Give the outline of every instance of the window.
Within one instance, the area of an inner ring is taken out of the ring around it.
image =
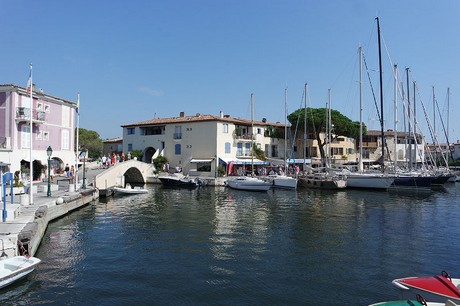
[[[28,125],[22,125],[21,130],[21,148],[30,148],[30,126]]]
[[[262,134],[262,128],[257,128],[257,134]]]
[[[135,133],[135,128],[127,128],[127,135],[134,135]]]
[[[181,153],[181,144],[175,144],[175,153],[176,155],[180,155]]]
[[[69,141],[70,143],[69,134],[69,130],[62,130],[61,135],[61,149],[64,150],[69,150]]]
[[[43,109],[43,104],[39,102],[37,102],[37,111],[42,111]]]
[[[242,149],[242,143],[237,143],[237,154],[235,155],[240,156],[244,155],[243,154]]]
[[[46,104],[44,106],[44,110],[46,113],[50,113],[50,106]]]
[[[128,144],[128,150],[129,152],[133,150],[133,145],[132,144]]]
[[[225,153],[231,153],[231,146],[230,142],[226,142],[225,145]]]
[[[43,140],[44,140],[48,141],[49,139],[49,132],[48,131],[44,131],[43,134]]]
[[[228,124],[223,124],[223,133],[228,133]]]
[[[245,145],[245,149],[244,156],[250,156],[251,150],[251,143],[246,143]]]
[[[175,131],[173,137],[175,139],[182,139],[181,126],[175,126]]]

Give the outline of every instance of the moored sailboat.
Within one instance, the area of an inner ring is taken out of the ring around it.
[[[251,137],[252,141],[251,142],[251,164],[252,168],[251,173],[251,177],[246,176],[242,176],[233,178],[229,178],[225,183],[228,187],[235,189],[250,191],[267,191],[271,188],[272,184],[268,182],[255,177],[254,176],[254,152],[253,154],[254,142],[253,136],[254,122],[253,116],[254,110],[254,96],[251,92]]]

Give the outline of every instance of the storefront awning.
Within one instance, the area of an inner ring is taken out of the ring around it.
[[[198,158],[194,158],[190,160],[190,163],[209,163],[213,161],[213,158],[202,158],[204,159]]]
[[[310,159],[288,159],[287,162],[289,164],[311,164],[312,162],[312,160]]]
[[[251,158],[247,159],[233,158],[220,158],[224,163],[229,164],[230,164],[232,161],[234,165],[251,165],[252,163],[253,162],[255,166],[256,165],[265,165],[269,163],[265,161],[264,161],[254,158],[252,162],[252,160]]]

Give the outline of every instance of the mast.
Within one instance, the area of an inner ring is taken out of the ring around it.
[[[448,149],[448,152],[447,161],[449,160],[449,156],[453,155],[452,154],[450,147],[449,138],[449,124],[450,106],[450,89],[448,86],[447,91],[447,126],[446,141]],[[447,163],[447,167],[449,170],[449,167]]]
[[[326,149],[327,147],[326,162],[326,167],[330,167],[330,155],[332,155],[331,152],[331,134],[332,130],[331,117],[331,89],[328,89],[328,98],[327,117],[327,128],[326,126],[327,132],[327,144]]]
[[[362,63],[362,47],[359,47],[359,89],[360,109],[360,128],[359,149],[359,155],[358,170],[361,174],[363,171],[363,163],[362,158],[363,152],[362,148],[363,136],[362,115]]]
[[[416,168],[417,162],[418,148],[418,144],[416,136],[417,127],[416,114],[416,81],[413,81],[413,107],[414,111],[413,118],[414,128],[413,126],[414,150],[414,159],[416,160],[411,161],[414,163],[414,167]]]
[[[284,161],[285,172],[286,174],[286,169],[288,169],[287,164],[287,86],[285,89],[285,124],[284,135],[285,133],[284,142],[284,147],[285,163]]]
[[[304,105],[304,133],[303,142],[304,150],[303,163],[303,171],[306,171],[306,150],[307,132],[307,83],[305,83],[305,87],[304,92],[305,90]]]
[[[394,68],[394,153],[394,170],[396,173],[397,163],[397,125],[398,121],[397,116],[397,97],[398,75],[397,66],[395,63]]]
[[[409,77],[409,68],[406,68],[406,72],[407,100],[407,104],[408,124],[408,139],[409,147],[408,145],[409,165],[409,171],[413,170],[412,169],[412,149],[411,130],[411,121],[410,100],[410,96]]]
[[[254,174],[254,132],[254,95],[255,94],[251,93],[251,175],[253,178]]]
[[[380,18],[376,17],[378,30],[378,40],[379,60],[379,64],[380,86],[380,111],[381,115],[380,117],[381,123],[380,121],[381,127],[381,134],[382,156],[382,172],[384,172],[384,163],[385,159],[384,154],[385,143],[384,130],[384,126],[383,99],[383,79],[382,73],[383,73],[382,69],[381,48],[381,43],[380,26],[379,19]]]
[[[435,88],[436,87],[432,86],[433,106],[433,125],[434,135],[436,138],[436,109]]]

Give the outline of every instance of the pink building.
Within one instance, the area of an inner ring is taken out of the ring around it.
[[[20,171],[22,176],[28,176],[30,157],[30,147],[32,142],[32,153],[34,176],[34,180],[39,180],[45,175],[45,169],[41,166],[47,166],[48,160],[46,151],[49,145],[53,151],[51,158],[51,168],[57,173],[64,169],[66,164],[75,164],[75,142],[74,135],[77,103],[44,93],[43,90],[33,90],[32,108],[30,104],[30,95],[23,86],[9,85],[0,85],[0,170],[13,172]],[[32,116],[32,133],[30,133],[30,116]]]

